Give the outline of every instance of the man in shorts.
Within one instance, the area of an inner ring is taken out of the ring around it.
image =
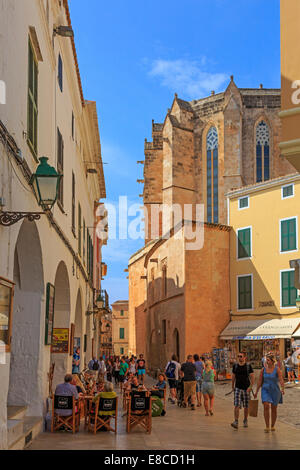
[[[145,359],[144,361],[143,354],[140,354],[136,364],[138,377],[139,379],[140,384],[144,385],[144,379],[146,372]]]
[[[184,389],[184,401],[183,405],[186,409],[187,405],[189,396],[191,397],[191,410],[195,410],[196,392],[196,367],[193,361],[193,356],[188,354],[187,358],[187,362],[183,363],[181,367],[181,372],[180,372],[183,377]]]
[[[173,354],[171,359],[168,363],[165,369],[165,373],[168,380],[170,392],[170,396],[169,400],[173,404],[175,404],[175,401],[177,397],[177,385],[179,377],[179,372],[181,367],[175,354]]]
[[[255,381],[254,372],[251,365],[246,363],[246,356],[244,352],[240,352],[238,355],[238,363],[234,364],[232,371],[232,389],[234,392],[234,422],[230,424],[233,428],[238,429],[238,425],[239,413],[240,408],[244,407],[244,419],[243,423],[245,428],[249,427],[248,426],[248,412],[250,396],[250,391],[251,391]]]

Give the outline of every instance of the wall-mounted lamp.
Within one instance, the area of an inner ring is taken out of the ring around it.
[[[57,26],[57,27],[53,29],[53,36],[58,35],[63,37],[74,38],[74,32],[72,28],[68,26]]]
[[[39,205],[43,208],[44,212],[8,212],[0,210],[0,225],[6,226],[10,226],[16,223],[25,217],[30,222],[41,219],[41,215],[45,214],[45,211],[49,211],[54,205],[57,200],[60,181],[63,175],[57,173],[54,167],[52,167],[47,163],[48,159],[47,157],[40,157],[40,164],[35,173],[31,176],[30,183]]]

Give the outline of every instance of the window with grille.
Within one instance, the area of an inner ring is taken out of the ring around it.
[[[78,253],[80,257],[81,255],[82,237],[82,219],[81,206],[82,205],[78,204]]]
[[[289,198],[293,196],[294,196],[294,186],[292,183],[291,185],[287,185],[282,187],[282,199]]]
[[[119,331],[119,337],[120,339],[124,339],[125,337],[125,330],[124,328],[120,328]]]

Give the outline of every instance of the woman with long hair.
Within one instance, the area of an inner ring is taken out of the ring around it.
[[[212,364],[210,360],[205,362],[205,367],[203,371],[202,380],[202,391],[204,399],[204,405],[206,413],[205,416],[213,416],[213,410],[215,390],[214,379],[215,381],[215,373],[212,368]]]
[[[259,389],[261,388],[261,397],[264,408],[264,416],[266,427],[264,432],[275,431],[275,425],[277,417],[277,408],[278,404],[283,402],[282,397],[284,393],[284,382],[281,370],[276,363],[275,356],[271,353],[267,353],[265,365],[261,370],[256,391],[254,395],[256,399]],[[270,407],[271,409],[271,430],[270,427]],[[281,386],[281,390],[280,391],[279,382]]]

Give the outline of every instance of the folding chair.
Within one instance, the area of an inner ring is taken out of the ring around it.
[[[143,391],[131,391],[128,403],[127,419],[127,423],[126,430],[129,434],[135,426],[140,425],[145,429],[147,433],[151,434],[152,424],[152,410],[151,406],[152,402],[149,392]]]
[[[104,398],[100,397],[96,402],[90,401],[89,407],[88,426],[88,431],[92,431],[94,434],[104,426],[108,431],[117,432],[118,401],[118,397],[112,398]],[[113,412],[113,414],[105,415],[101,415],[101,412]],[[114,427],[111,426],[111,419],[115,420]]]
[[[63,428],[68,430],[69,429],[74,433],[79,431],[80,423],[80,418],[79,407],[76,411],[76,401],[74,396],[70,396],[52,395],[52,413],[51,432],[54,432]],[[68,416],[63,416],[58,413],[57,414],[57,410],[68,410],[72,412],[72,414]]]

